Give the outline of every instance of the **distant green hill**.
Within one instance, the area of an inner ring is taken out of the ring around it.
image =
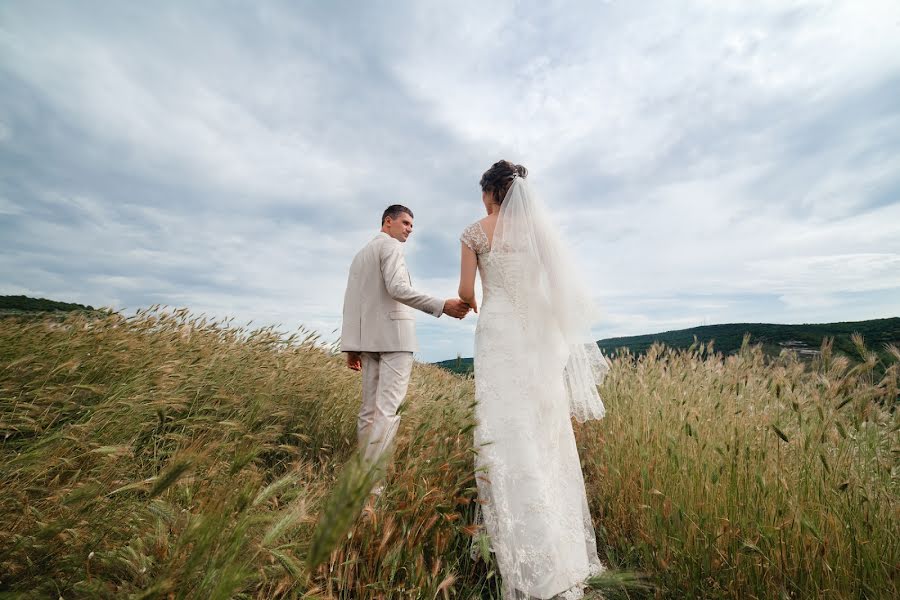
[[[22,295],[8,295],[6,296],[0,296],[0,313],[14,314],[25,312],[65,312],[78,310],[87,311],[94,311],[94,307],[73,303],[60,302],[41,298],[33,298]]]
[[[761,344],[767,353],[776,355],[783,349],[793,349],[802,355],[811,356],[818,350],[824,337],[833,337],[835,350],[855,358],[858,356],[851,338],[852,333],[860,333],[869,349],[881,353],[886,343],[900,345],[900,317],[864,321],[817,324],[788,325],[757,323],[741,323],[704,326],[644,335],[609,338],[598,341],[598,345],[606,354],[612,354],[625,347],[633,354],[642,355],[657,341],[671,348],[688,348],[696,339],[704,344],[714,340],[714,350],[727,354],[739,351],[745,334],[749,334],[753,344]],[[457,358],[434,363],[456,373],[467,373],[473,371],[472,358]]]
[[[460,357],[456,358],[432,363],[438,366],[458,374],[467,374],[473,372],[474,368],[473,363],[473,358],[469,357],[467,358]]]
[[[783,348],[790,347],[799,350],[818,350],[824,337],[833,337],[835,349],[851,355],[856,352],[850,337],[853,333],[861,333],[869,349],[880,350],[885,343],[900,344],[900,317],[864,321],[817,324],[789,325],[754,323],[712,325],[645,335],[601,339],[598,344],[606,353],[622,348],[628,348],[633,354],[643,354],[657,341],[674,348],[688,348],[696,339],[703,343],[714,339],[714,349],[727,354],[735,352],[740,349],[744,335],[750,334],[752,343],[762,344],[767,351],[777,353]]]

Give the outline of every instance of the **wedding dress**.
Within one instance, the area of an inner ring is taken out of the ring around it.
[[[583,597],[583,580],[602,571],[570,417],[586,420],[603,417],[604,409],[596,388],[609,367],[590,337],[590,299],[581,284],[546,213],[533,198],[526,181],[515,178],[501,208],[492,243],[478,221],[465,229],[460,239],[476,253],[483,295],[476,331],[474,359],[477,427],[475,433],[477,483],[483,522],[502,577],[503,599],[561,598],[574,599]]]

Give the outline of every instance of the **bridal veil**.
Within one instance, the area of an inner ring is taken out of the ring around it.
[[[592,336],[591,327],[598,315],[585,283],[584,278],[564,244],[546,209],[534,193],[525,178],[516,175],[502,203],[491,247],[491,253],[503,286],[519,314],[529,342],[529,366],[539,372],[548,368],[563,369],[570,414],[580,422],[604,417],[605,409],[597,389],[610,369]]]

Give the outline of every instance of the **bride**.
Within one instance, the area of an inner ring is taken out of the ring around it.
[[[502,577],[503,599],[582,598],[585,578],[604,570],[599,560],[570,415],[581,421],[602,418],[605,409],[596,389],[609,367],[589,333],[594,314],[592,304],[549,216],[529,187],[526,167],[500,160],[481,176],[482,200],[489,216],[467,227],[461,235],[462,251],[459,296],[478,312],[474,289],[476,270],[481,276],[483,298],[476,330],[474,359],[477,426],[475,430],[477,484],[484,525]]]

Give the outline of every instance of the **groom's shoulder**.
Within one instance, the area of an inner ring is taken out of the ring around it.
[[[377,235],[370,243],[381,249],[393,251],[402,248],[402,243],[394,238],[386,235]]]
[[[360,255],[369,254],[375,254],[382,257],[402,249],[402,244],[397,240],[389,236],[379,234],[370,240],[359,252]]]

